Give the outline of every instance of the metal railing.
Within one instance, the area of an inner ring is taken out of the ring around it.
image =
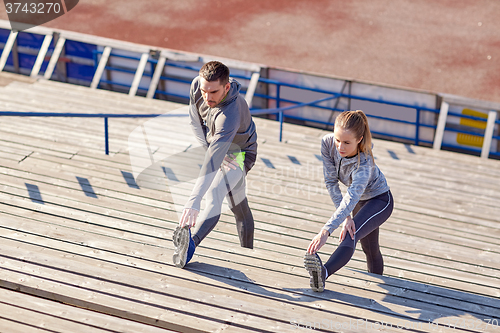
[[[109,131],[108,118],[152,118],[161,116],[164,117],[183,116],[181,117],[187,116],[182,114],[115,114],[93,113],[85,114],[87,113],[65,113],[43,112],[22,112],[4,111],[0,111],[0,116],[32,117],[54,117],[77,118],[103,118],[104,120],[105,151],[105,155],[109,155]]]
[[[53,117],[76,118],[104,118],[104,130],[105,150],[105,154],[109,156],[109,127],[108,118],[153,118],[162,116],[163,117],[178,117],[180,116],[185,117],[188,115],[182,114],[174,114],[170,113],[166,114],[116,114],[94,113],[66,113],[44,112],[32,112],[0,111],[0,116],[29,117]],[[336,98],[336,96],[333,96],[325,98],[319,100],[307,103],[303,103],[298,105],[281,108],[265,110],[258,110],[252,111],[252,114],[256,115],[262,112],[268,111],[272,113],[276,112],[282,115],[284,111],[300,107],[316,104]],[[280,142],[282,137],[282,130],[283,120],[280,123]]]
[[[387,121],[398,123],[407,124],[415,126],[415,133],[413,137],[406,137],[395,135],[395,134],[372,131],[373,134],[396,138],[404,140],[413,141],[415,145],[419,145],[422,142],[432,144],[432,141],[429,141],[420,139],[420,127],[426,127],[436,129],[435,125],[422,124],[420,121],[422,111],[430,112],[438,114],[440,109],[435,109],[407,104],[388,101],[377,99],[368,98],[360,96],[338,92],[325,91],[325,90],[306,87],[285,83],[274,80],[263,78],[262,82],[276,85],[276,97],[257,94],[254,96],[263,97],[275,100],[278,107],[282,102],[291,103],[301,103],[296,101],[281,98],[280,95],[281,87],[286,87],[309,90],[308,91],[326,94],[333,94],[337,96],[337,98],[345,98],[353,100],[367,101],[387,105],[398,106],[416,110],[416,117],[415,121],[409,121],[367,114],[367,117]],[[334,123],[321,121],[314,119],[283,114],[282,117],[304,121],[317,123],[333,127]],[[331,112],[336,111],[341,112],[347,110],[334,107],[330,107],[311,105],[313,107],[331,111]],[[281,122],[283,119],[279,118]]]
[[[430,112],[434,114],[439,114],[441,110],[421,106],[365,97],[341,92],[331,91],[291,84],[272,79],[260,77],[258,82],[266,85],[275,87],[273,94],[255,92],[254,97],[264,99],[268,105],[276,105],[274,109],[251,109],[253,115],[262,114],[275,115],[280,124],[280,141],[283,136],[283,122],[287,119],[299,120],[303,122],[332,126],[331,116],[329,122],[295,115],[287,114],[286,111],[302,107],[309,107],[328,112],[340,112],[346,110],[335,106],[318,105],[328,100],[344,98],[349,101],[354,100],[371,102],[385,105],[401,107],[415,110],[415,119],[410,121],[367,114],[368,117],[379,120],[414,126],[414,133],[410,136],[404,136],[381,132],[372,132],[376,135],[412,142],[416,145],[423,144],[432,144],[436,141],[434,136],[433,141],[425,140],[420,137],[421,128],[429,128],[437,131],[437,126],[421,122],[423,112]],[[281,93],[284,87],[294,88],[306,91],[328,95],[325,99],[307,102],[282,98]],[[189,85],[200,68],[186,63],[166,61],[163,65],[195,72],[191,77],[181,75],[177,77],[160,74],[160,80],[169,81]],[[108,118],[117,117],[148,117],[148,115],[133,115],[76,114],[28,113],[32,116],[52,116],[99,117],[104,118],[107,132],[107,124]],[[444,126],[439,130],[486,137],[486,135],[477,130],[469,131],[461,127],[454,127]],[[153,77],[155,66],[159,61],[150,55],[147,57],[148,70],[142,72],[142,76]],[[178,94],[156,88],[151,90],[156,95],[163,95],[188,100],[190,96],[182,93]],[[118,71],[132,75],[137,74],[136,68],[116,67],[106,64],[104,69],[108,71]],[[100,84],[107,84],[130,88],[132,86],[126,82],[122,82],[100,79]],[[142,53],[142,57],[130,56],[114,53],[110,53],[111,57],[119,57],[140,62],[147,53]],[[450,144],[442,144],[443,147],[470,151],[476,153],[481,150]],[[99,62],[98,56],[104,52],[93,49],[92,53],[94,68],[94,74]],[[487,121],[482,118],[454,113],[449,113],[450,116],[470,119],[480,121]],[[27,48],[23,50],[22,46],[18,46],[17,53],[34,54],[32,48]],[[237,79],[251,80],[249,76],[233,75]],[[496,136],[489,132],[488,139],[500,140],[500,136]],[[500,156],[500,153],[491,152],[491,156]],[[69,56],[64,62],[73,63]],[[500,119],[494,122],[495,127],[500,124]],[[53,48],[51,44],[47,56]],[[288,103],[286,107],[281,107],[284,103]],[[19,65],[22,70],[28,69]],[[73,42],[78,43],[78,37]],[[150,118],[159,115],[149,115]],[[108,136],[106,131],[106,142]],[[92,62],[91,58],[87,59]]]
[[[313,118],[294,116],[285,114],[285,111],[301,107],[308,106],[333,112],[336,111],[341,112],[346,110],[341,108],[321,106],[316,104],[336,98],[346,98],[408,108],[416,110],[416,117],[415,121],[410,121],[372,115],[366,114],[371,118],[416,126],[414,136],[408,137],[400,136],[393,134],[373,131],[373,134],[408,141],[413,141],[416,146],[422,143],[432,144],[432,141],[420,139],[420,128],[424,127],[436,129],[436,125],[423,124],[420,122],[421,116],[421,112],[430,112],[438,114],[440,109],[431,108],[370,98],[315,88],[300,86],[262,77],[258,79],[260,83],[271,84],[276,86],[276,96],[256,93],[253,96],[275,101],[277,107],[273,109],[251,109],[253,115],[276,115],[277,119],[280,123],[280,133],[279,138],[282,142],[283,133],[282,135],[283,123],[286,118],[330,126],[334,126],[334,123],[321,121]],[[281,98],[280,93],[282,87],[287,87],[305,90],[312,92],[326,94],[334,96],[334,97],[323,100],[304,103],[304,102],[297,101]],[[164,66],[168,66],[190,70],[196,73],[201,69],[195,66],[174,64],[166,62]],[[187,85],[191,85],[191,80],[186,80],[164,76],[160,76],[161,80],[183,83]],[[157,89],[154,93],[173,97],[189,99],[189,95],[180,95],[171,93]],[[135,70],[106,66],[105,69],[124,73],[135,74]],[[151,77],[154,71],[153,66],[159,61],[151,58],[147,60],[151,65],[151,69],[150,73],[144,72],[143,76]],[[134,57],[111,53],[109,57],[117,57],[126,59],[139,61],[141,57]],[[101,79],[100,83],[129,87],[129,85],[114,81]],[[252,77],[237,75],[232,75],[233,78],[239,79],[250,80]],[[290,103],[297,104],[293,107],[280,108],[281,103]],[[104,52],[95,50],[95,67],[97,68],[98,60],[97,55]]]
[[[480,129],[470,130],[466,130],[447,126],[443,129],[446,131],[469,135],[477,137],[482,137],[484,138],[486,130]],[[477,148],[454,145],[442,143],[441,146],[445,148],[452,149],[457,149],[470,152],[469,153],[479,154],[483,153],[481,148]],[[462,119],[467,119],[487,123],[487,118],[468,115],[463,114],[454,112],[448,112],[448,116],[456,117]],[[500,157],[500,152],[488,152],[488,155]],[[500,136],[495,136],[494,134],[490,137],[495,140],[500,140]],[[495,125],[500,125],[500,119],[495,120]],[[468,126],[462,125],[463,128]]]

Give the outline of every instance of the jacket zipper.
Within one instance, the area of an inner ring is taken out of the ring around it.
[[[340,171],[341,165],[343,158],[341,158],[339,162],[339,166],[338,171],[337,179],[341,179],[339,178],[340,176]]]

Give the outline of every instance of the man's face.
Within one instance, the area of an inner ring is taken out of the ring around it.
[[[218,105],[224,98],[228,92],[230,88],[230,82],[223,86],[220,82],[220,80],[208,81],[201,76],[200,85],[200,89],[204,100],[207,105],[212,108]]]

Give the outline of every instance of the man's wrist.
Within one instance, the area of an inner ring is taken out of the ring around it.
[[[195,210],[199,212],[200,210],[201,200],[200,200],[196,197],[192,197],[194,198],[190,198],[184,207],[184,209],[191,209]]]

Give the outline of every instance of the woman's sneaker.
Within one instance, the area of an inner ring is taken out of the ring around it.
[[[194,253],[195,249],[195,244],[192,238],[189,226],[182,227],[178,226],[175,230],[173,234],[173,242],[175,249],[173,256],[173,262],[176,267],[183,268],[191,259]]]
[[[313,291],[318,292],[322,292],[324,291],[327,274],[326,269],[323,265],[320,258],[317,254],[312,255],[308,253],[304,257],[304,266],[309,273],[310,277],[310,285]]]

